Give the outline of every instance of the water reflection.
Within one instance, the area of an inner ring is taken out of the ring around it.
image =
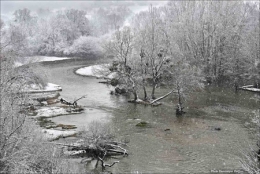
[[[64,98],[72,100],[76,97],[87,94],[87,98],[80,101],[79,104],[86,106],[86,112],[82,114],[65,116],[52,118],[53,121],[65,124],[76,124],[78,127],[85,126],[95,119],[104,122],[108,122],[114,127],[116,135],[120,139],[128,138],[129,142],[129,149],[130,155],[126,158],[120,159],[120,163],[109,170],[116,173],[130,172],[177,173],[194,173],[207,172],[213,169],[241,169],[237,149],[232,147],[243,142],[250,142],[247,130],[243,126],[246,121],[250,122],[249,118],[252,114],[252,110],[258,107],[259,101],[249,100],[254,94],[240,91],[235,95],[234,90],[226,89],[208,88],[203,92],[199,92],[192,94],[186,104],[189,108],[185,108],[187,112],[184,116],[175,116],[175,106],[177,99],[174,95],[165,99],[163,106],[155,107],[133,104],[127,102],[127,98],[123,96],[115,96],[110,94],[111,87],[98,83],[99,80],[92,77],[83,77],[73,74],[73,69],[83,65],[75,65],[75,61],[73,65],[68,64],[45,66],[49,71],[51,75],[48,77],[51,82],[61,85],[63,89],[61,94]],[[144,121],[150,123],[150,127],[139,128],[135,125],[140,121]],[[159,96],[166,93],[167,89],[162,89],[156,94]],[[210,128],[214,126],[220,126],[222,131],[215,131]]]

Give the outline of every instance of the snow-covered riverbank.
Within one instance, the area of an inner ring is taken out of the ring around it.
[[[94,65],[82,68],[80,68],[74,72],[77,74],[85,76],[90,76],[100,78],[111,79],[115,77],[116,76],[116,72],[111,72],[109,69],[110,65],[108,64],[102,64],[98,65]]]
[[[59,85],[51,83],[47,83],[47,85],[43,87],[42,85],[30,84],[32,85],[28,86],[27,87],[25,90],[26,92],[31,93],[38,93],[49,92],[62,91],[62,87]]]
[[[108,68],[109,65],[107,64],[104,64],[100,65],[95,65],[82,68],[81,68],[77,70],[76,69],[76,74],[87,76],[91,76],[101,78],[105,76],[110,73],[109,69]]]
[[[64,138],[73,136],[77,136],[76,135],[78,132],[74,130],[61,130],[47,129],[43,129],[42,132],[44,133],[44,137],[48,140],[50,141],[55,140],[60,138]]]
[[[56,106],[49,105],[47,106],[41,107],[38,109],[34,110],[35,116],[31,116],[31,118],[36,119],[43,129],[42,130],[43,133],[45,138],[50,141],[60,139],[58,138],[63,138],[72,136],[76,136],[76,135],[78,132],[78,130],[70,130],[78,128],[74,125],[68,125],[56,123],[49,120],[48,118],[66,115],[77,114],[82,112],[71,112],[70,113],[69,108],[65,108],[61,106],[60,107]]]
[[[64,60],[65,59],[71,59],[67,57],[56,57],[40,56],[32,56],[30,57],[26,57],[18,59],[20,60],[15,61],[15,62],[14,66],[17,67],[28,64],[38,62],[54,61]]]
[[[60,95],[58,91],[61,91],[62,89],[60,86],[52,83],[46,83],[48,84],[44,87],[41,85],[32,84],[25,89],[26,92],[30,93],[30,99],[34,102],[33,106],[28,107],[27,111],[27,115],[31,117],[32,119],[36,119],[39,124],[42,128],[43,133],[45,138],[50,141],[60,139],[58,138],[63,138],[67,137],[76,136],[77,132],[76,130],[67,130],[70,129],[76,129],[77,127],[73,125],[66,125],[52,122],[48,118],[60,116],[67,115],[82,113],[84,109],[77,105],[73,106],[66,104],[62,103],[59,98]]]

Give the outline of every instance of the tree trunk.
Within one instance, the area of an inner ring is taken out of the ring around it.
[[[181,94],[179,85],[177,85],[177,89],[178,99],[178,104],[176,110],[176,115],[181,115],[185,113],[183,110],[183,108],[181,98]]]
[[[132,88],[135,102],[138,98],[137,92],[134,80],[130,77],[129,78],[129,79],[132,83]]]
[[[135,102],[138,98],[137,92],[135,90],[133,91],[134,97]]]
[[[155,95],[156,83],[154,81],[153,83],[151,97],[152,99],[156,99]]]
[[[143,85],[144,97],[144,101],[147,101],[148,98],[147,97],[146,87],[144,86]]]

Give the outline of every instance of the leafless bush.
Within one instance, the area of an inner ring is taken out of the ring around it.
[[[260,110],[257,110],[255,113],[255,118],[254,116],[253,122],[256,123],[257,133],[256,132],[257,141],[256,145],[252,145],[248,144],[246,150],[245,147],[241,153],[242,155],[241,161],[240,159],[243,168],[245,171],[251,174],[259,174],[260,172]]]
[[[35,75],[26,69],[18,68],[14,68],[13,65],[14,59],[16,55],[12,52],[1,52],[0,63],[1,63],[0,70],[1,79],[0,84],[1,103],[0,118],[0,173],[55,173],[70,172],[70,170],[65,168],[60,168],[60,166],[67,166],[60,163],[66,163],[54,153],[56,148],[45,143],[41,136],[40,130],[36,125],[33,120],[27,118],[24,113],[20,112],[28,102],[29,97],[26,93],[22,92],[24,88],[29,82],[34,83],[41,83]]]

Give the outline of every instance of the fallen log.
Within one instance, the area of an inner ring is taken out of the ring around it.
[[[158,106],[162,104],[159,102],[157,102],[167,97],[171,94],[174,93],[178,93],[174,90],[173,90],[164,95],[156,99],[152,100],[143,100],[139,99],[135,100],[129,100],[128,102],[132,103],[141,104],[147,105]]]
[[[247,91],[260,93],[260,89],[258,88],[254,88],[254,85],[248,85],[244,86],[237,88],[243,90]]]
[[[125,156],[125,155],[128,156],[128,154],[125,149],[123,152],[118,150],[111,149],[107,149],[108,152],[116,153],[117,154],[121,154]]]
[[[150,102],[152,104],[165,98],[171,94],[174,93],[178,93],[174,90],[171,91],[163,96],[160,97]]]
[[[100,81],[97,83],[107,84],[111,84],[111,81]]]

